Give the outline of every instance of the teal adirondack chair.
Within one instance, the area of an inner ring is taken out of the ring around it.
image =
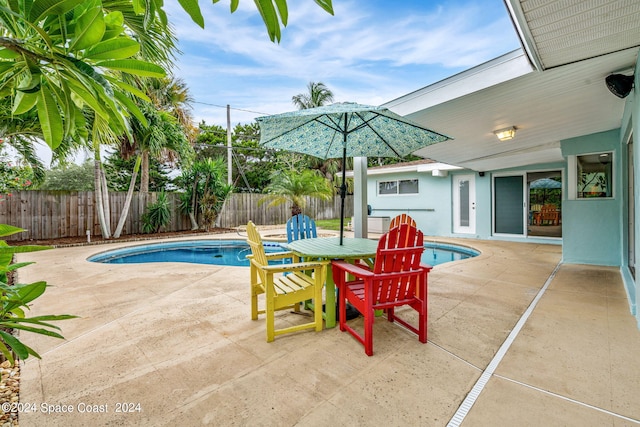
[[[287,237],[287,241],[290,242],[297,240],[317,237],[316,222],[306,215],[299,214],[290,218],[286,223]]]
[[[287,241],[290,242],[297,240],[317,237],[317,233],[315,221],[308,216],[301,214],[297,214],[289,219],[286,224],[287,237]],[[304,307],[309,308],[308,302]]]

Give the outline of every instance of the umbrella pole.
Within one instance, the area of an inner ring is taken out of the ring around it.
[[[346,195],[346,146],[344,146],[343,151],[342,183],[340,189],[341,202],[340,219],[340,245],[343,245],[344,220],[345,201]]]
[[[346,166],[347,144],[348,126],[347,115],[345,112],[344,117],[343,142],[342,173],[342,183],[340,189],[341,200],[340,223],[340,237],[339,244],[343,246],[344,220],[344,215],[346,192]]]
[[[342,172],[342,184],[340,187],[340,245],[342,245],[342,236],[344,233],[344,200],[347,195],[347,186],[345,182],[345,176],[346,176],[343,165]],[[343,163],[345,159],[343,156]]]

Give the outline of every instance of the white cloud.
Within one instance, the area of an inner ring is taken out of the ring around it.
[[[335,16],[331,16],[309,0],[289,0],[289,24],[283,31],[281,44],[270,43],[263,23],[252,2],[240,2],[240,8],[233,14],[222,4],[201,3],[205,20],[205,30],[200,29],[173,1],[169,3],[170,20],[174,23],[184,54],[180,59],[177,74],[187,81],[196,100],[200,102],[242,108],[271,114],[293,109],[291,97],[306,90],[308,81],[322,81],[334,92],[336,101],[353,101],[372,104],[380,104],[495,57],[517,47],[517,39],[501,0],[454,1],[435,6],[430,2],[382,2],[379,8],[375,2],[356,1],[334,2]],[[193,115],[210,123],[226,124],[226,110],[195,103]],[[257,115],[233,111],[232,122],[251,120]],[[486,20],[486,16],[498,16],[493,21]]]

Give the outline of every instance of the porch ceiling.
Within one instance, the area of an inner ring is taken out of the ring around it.
[[[560,149],[561,140],[620,127],[625,101],[610,93],[604,83],[605,76],[615,72],[631,73],[636,62],[640,40],[640,0],[563,0],[507,0],[507,5],[527,54],[514,52],[471,70],[387,103],[386,107],[440,132],[452,136],[454,140],[430,146],[417,152],[417,155],[479,171],[492,170],[563,160]],[[505,142],[499,142],[492,131],[514,125],[517,129],[515,139]]]
[[[505,3],[525,48],[539,69],[549,69],[577,62],[622,50],[640,46],[640,1],[631,0],[506,0]]]

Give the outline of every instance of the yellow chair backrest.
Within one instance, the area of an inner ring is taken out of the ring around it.
[[[249,221],[247,225],[247,233],[248,237],[247,241],[251,249],[252,253],[252,261],[261,266],[265,266],[269,264],[268,263],[261,236],[253,222]],[[260,276],[261,282],[265,283],[266,279],[265,274],[262,269],[258,269],[258,273]]]

